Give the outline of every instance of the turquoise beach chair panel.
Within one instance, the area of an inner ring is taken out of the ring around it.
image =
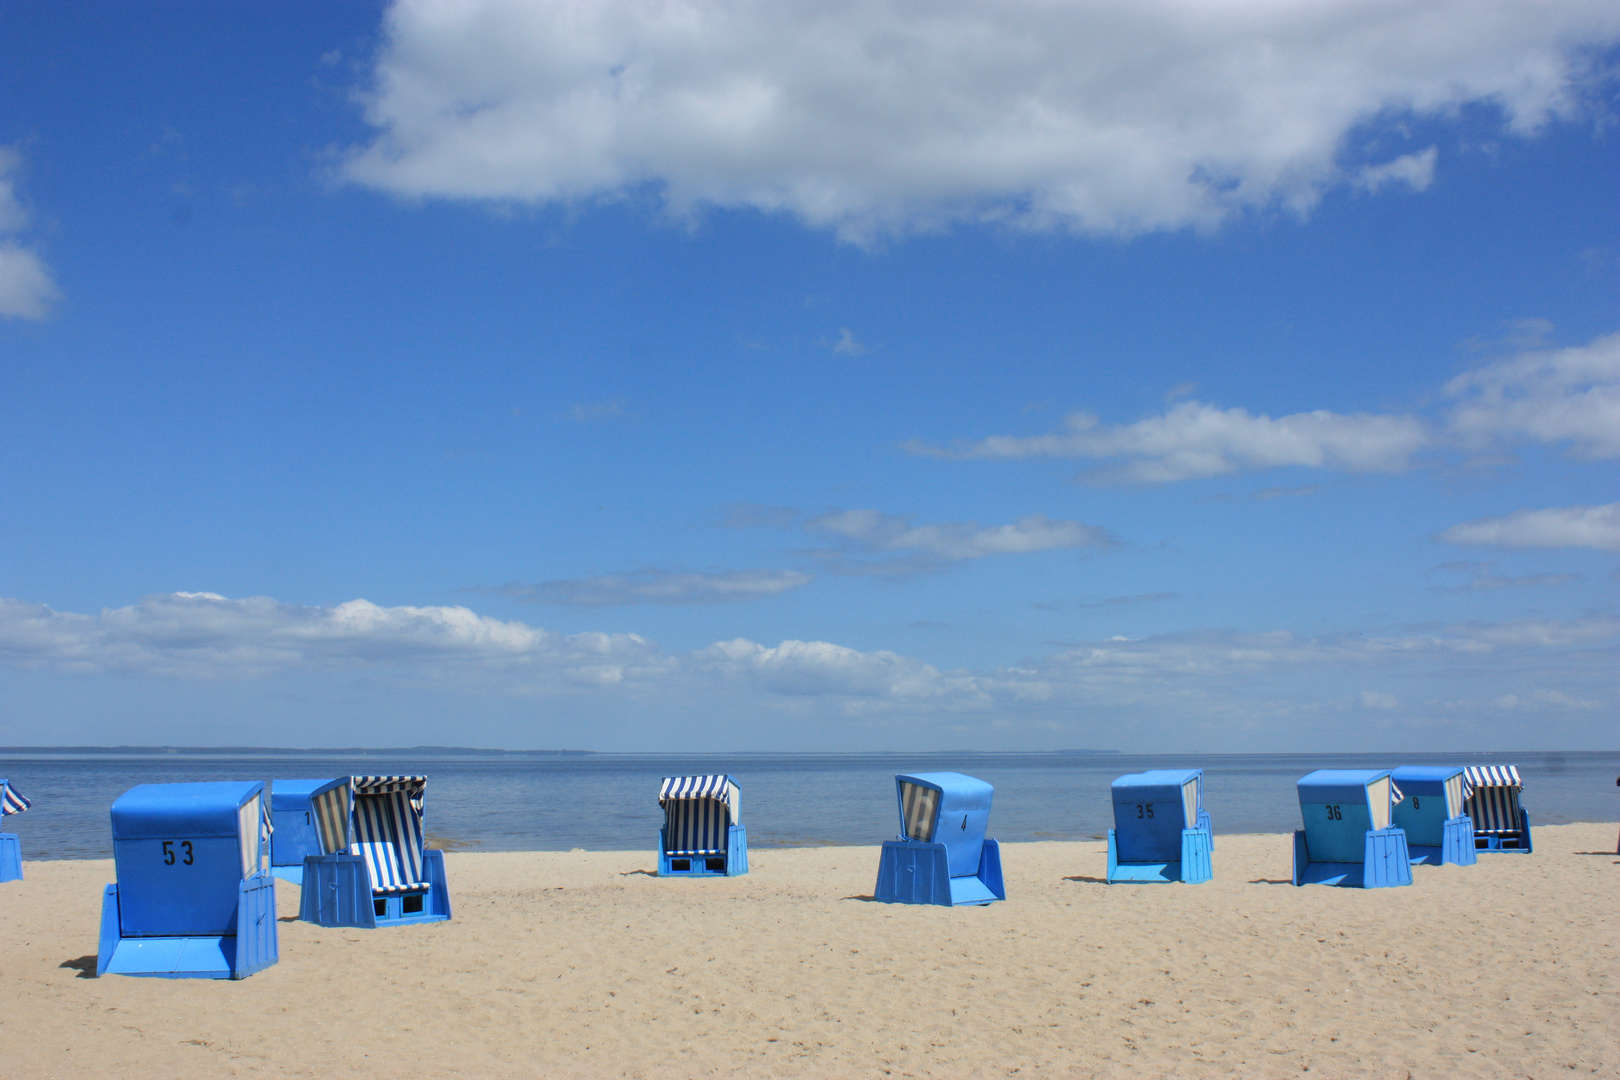
[[[20,838],[14,833],[0,832],[0,882],[23,879]],[[0,819],[27,810],[32,803],[12,787],[8,779],[0,778]]]
[[[1393,820],[1407,835],[1409,855],[1413,863],[1472,865],[1476,862],[1472,822],[1463,809],[1472,789],[1461,766],[1406,766],[1393,770],[1392,779],[1404,796],[1394,807]]]
[[[659,804],[665,814],[665,823],[660,832],[659,876],[735,876],[748,873],[746,828],[740,820],[740,785],[727,774],[663,777],[659,793]]]
[[[1208,814],[1202,807],[1203,770],[1155,770],[1118,777],[1111,786],[1115,824],[1108,837],[1108,882],[1199,882],[1210,879],[1212,840]]]
[[[901,837],[884,843],[874,897],[880,901],[946,905],[985,904],[1005,898],[998,842],[985,836],[993,795],[992,784],[960,773],[942,772],[897,775],[896,788]]]
[[[274,884],[268,865],[271,825],[266,787],[262,781],[139,785],[119,797],[112,806],[111,823],[117,882],[105,889],[97,974],[242,979],[278,960]]]
[[[1313,883],[1373,888],[1411,884],[1410,860],[1405,833],[1393,824],[1393,808],[1402,797],[1388,770],[1318,770],[1299,780],[1297,787],[1304,827],[1294,835],[1294,885]]]

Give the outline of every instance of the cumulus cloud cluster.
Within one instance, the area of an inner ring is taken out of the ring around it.
[[[1278,205],[1305,211],[1332,185],[1427,187],[1438,151],[1424,146],[1357,162],[1356,132],[1380,118],[1447,115],[1476,102],[1494,108],[1509,132],[1529,134],[1553,118],[1575,115],[1602,73],[1592,71],[1592,52],[1620,38],[1620,13],[1611,5],[1559,0],[1528,5],[1507,0],[1328,0],[1307,4],[1149,0],[1139,3],[941,0],[926,5],[897,0],[644,0],[616,5],[573,0],[398,0],[391,9],[364,110],[378,135],[346,159],[347,178],[403,195],[544,203],[613,197],[650,186],[678,213],[703,205],[782,211],[855,240],[973,220],[1111,234],[1212,224],[1237,210]]]
[[[1092,482],[1163,483],[1285,466],[1334,469],[1356,473],[1397,472],[1412,468],[1421,453],[1460,449],[1466,451],[1538,443],[1561,446],[1580,460],[1620,457],[1620,334],[1609,334],[1580,347],[1529,350],[1467,370],[1445,384],[1443,415],[1428,418],[1402,413],[1348,414],[1319,410],[1274,418],[1196,401],[1180,401],[1161,414],[1126,424],[1105,424],[1088,412],[1066,416],[1062,431],[1034,436],[995,436],[939,448],[914,440],[903,447],[911,453],[943,457],[993,459],[1062,458],[1102,462],[1082,476]]]
[[[1417,628],[1381,635],[1322,636],[1207,630],[1132,640],[1121,638],[1075,644],[1017,665],[980,671],[948,670],[889,651],[863,651],[828,642],[788,640],[772,646],[738,638],[688,652],[670,652],[633,633],[559,635],[519,622],[493,619],[460,607],[382,607],[360,600],[329,607],[289,605],[266,598],[231,599],[208,593],[176,593],[91,615],[56,611],[42,605],[0,599],[0,665],[82,674],[109,673],[194,680],[260,678],[298,672],[368,670],[410,685],[428,678],[496,692],[554,695],[636,693],[674,706],[697,707],[717,693],[764,708],[795,702],[847,717],[977,718],[984,722],[1068,723],[1078,710],[1117,710],[1136,718],[1148,714],[1181,721],[1255,723],[1267,717],[1294,717],[1365,707],[1366,683],[1443,671],[1447,679],[1490,691],[1526,702],[1554,688],[1582,710],[1613,696],[1612,675],[1620,622],[1608,616]]]
[[[21,157],[15,148],[0,147],[0,317],[38,320],[46,317],[60,296],[52,277],[37,253],[23,244],[19,238],[30,223],[30,215],[17,195],[16,176],[21,164]]]

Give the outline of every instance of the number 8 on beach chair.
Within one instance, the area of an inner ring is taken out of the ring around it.
[[[748,873],[746,828],[740,821],[740,787],[733,778],[725,774],[662,778],[658,800],[666,819],[660,835],[658,876],[735,876]]]
[[[451,906],[442,851],[426,848],[423,825],[426,776],[354,776],[311,800],[322,853],[305,855],[300,918],[320,925],[371,928],[450,920]]]
[[[1473,791],[1466,801],[1466,811],[1473,824],[1476,851],[1533,853],[1530,821],[1527,811],[1520,805],[1521,779],[1515,766],[1511,765],[1468,766],[1463,772]]]
[[[0,882],[23,879],[23,873],[19,835],[0,831]],[[32,803],[11,787],[9,780],[0,777],[0,818],[25,811]]]
[[[878,901],[943,905],[984,905],[1005,898],[998,841],[985,837],[993,793],[992,784],[955,772],[937,772],[896,776],[901,829],[900,838],[884,842],[874,897]]]
[[[1392,770],[1392,780],[1405,797],[1394,806],[1393,822],[1407,833],[1409,858],[1413,864],[1445,865],[1472,865],[1476,863],[1473,823],[1463,810],[1473,789],[1464,776],[1464,768],[1456,766],[1407,766]]]
[[[1411,885],[1412,876],[1405,832],[1391,823],[1393,807],[1402,797],[1387,770],[1318,770],[1298,780],[1297,789],[1305,828],[1294,833],[1293,885],[1318,884],[1372,888]]]
[[[271,825],[264,782],[140,784],[121,795],[110,808],[116,881],[104,890],[97,974],[182,978],[241,979],[276,963],[279,956],[274,883],[267,861]]]
[[[1115,825],[1108,833],[1107,882],[1206,882],[1212,877],[1210,819],[1201,802],[1202,770],[1153,770],[1119,777],[1111,785]]]

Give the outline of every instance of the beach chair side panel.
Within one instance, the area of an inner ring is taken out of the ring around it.
[[[24,879],[23,871],[20,838],[17,834],[0,832],[0,883]]]

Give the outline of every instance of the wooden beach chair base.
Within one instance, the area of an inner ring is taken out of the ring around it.
[[[694,877],[740,876],[749,873],[746,826],[739,824],[727,826],[727,846],[725,850],[707,850],[695,851],[671,850],[667,826],[660,831],[658,876]]]
[[[1202,883],[1212,879],[1212,833],[1206,824],[1202,828],[1181,830],[1181,857],[1180,861],[1120,863],[1115,829],[1110,829],[1108,835],[1108,865],[1106,879],[1109,884],[1123,882],[1156,883],[1181,882],[1191,884]],[[1209,821],[1205,812],[1199,819],[1202,824]]]
[[[324,926],[349,926],[369,929],[450,920],[452,913],[442,851],[430,848],[423,853],[423,871],[428,880],[425,886],[378,893],[373,887],[365,857],[344,853],[305,857],[299,919]]]
[[[1404,830],[1392,827],[1366,831],[1365,852],[1363,862],[1312,862],[1304,829],[1294,832],[1293,885],[1317,884],[1367,888],[1395,887],[1412,884],[1411,860]]]
[[[1005,898],[998,841],[988,838],[983,841],[978,870],[974,875],[950,877],[946,844],[904,840],[886,841],[883,845],[874,897],[878,901],[948,906],[985,905]]]
[[[171,936],[121,936],[118,885],[108,884],[104,897],[96,977],[108,974],[168,978],[243,979],[276,963],[279,959],[274,878],[263,871],[241,881],[234,933],[222,935]]]

